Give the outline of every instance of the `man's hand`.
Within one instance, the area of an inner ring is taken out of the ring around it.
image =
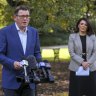
[[[20,64],[20,62],[16,61],[14,63],[14,67],[16,70],[20,70],[22,67]]]

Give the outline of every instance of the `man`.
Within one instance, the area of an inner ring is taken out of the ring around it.
[[[17,82],[16,77],[21,75],[25,72],[22,72],[22,67],[20,63],[21,62],[23,57],[29,57],[27,56],[32,55],[36,57],[36,59],[41,59],[40,49],[39,38],[37,30],[35,28],[28,26],[30,19],[30,11],[26,6],[22,5],[20,6],[18,6],[14,12],[14,16],[13,16],[15,23],[6,27],[1,29],[0,32],[0,64],[2,64],[3,65],[2,70],[2,85],[4,92],[4,96],[35,96],[34,91],[35,85],[36,84],[32,83],[28,85],[26,85],[23,83]]]

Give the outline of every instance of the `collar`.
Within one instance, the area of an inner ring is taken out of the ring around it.
[[[16,21],[15,23],[16,29],[21,32],[21,31],[17,24],[16,25]],[[25,32],[29,31],[28,30],[28,28],[26,26]]]

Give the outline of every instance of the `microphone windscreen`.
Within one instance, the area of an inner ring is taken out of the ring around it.
[[[26,59],[28,62],[30,68],[34,70],[35,69],[37,69],[37,62],[35,56],[31,55],[29,55]]]

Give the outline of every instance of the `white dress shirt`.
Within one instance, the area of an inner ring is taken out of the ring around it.
[[[21,31],[19,27],[18,27],[16,23],[15,23],[17,31],[18,29],[18,34],[20,38],[20,39],[23,49],[25,55],[26,50],[27,40],[27,26],[26,29],[24,32]]]

